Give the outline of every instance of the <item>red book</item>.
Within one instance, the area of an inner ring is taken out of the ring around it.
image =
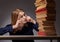
[[[47,36],[45,32],[44,31],[40,31],[39,33],[38,31],[38,35],[43,36]]]
[[[45,8],[43,8],[35,11],[36,13],[46,11],[48,10]]]

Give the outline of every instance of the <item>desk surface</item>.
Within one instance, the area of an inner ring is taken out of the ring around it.
[[[54,39],[60,39],[60,36],[39,36],[27,35],[17,35],[19,36],[15,35],[10,35],[12,36],[0,36],[0,40],[14,40],[12,39],[17,40],[33,40],[31,39],[36,40],[40,40],[38,39],[43,40],[49,39],[47,40]]]

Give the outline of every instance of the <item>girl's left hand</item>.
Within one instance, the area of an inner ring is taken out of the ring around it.
[[[27,22],[31,22],[35,24],[36,24],[36,21],[29,16],[27,16]]]

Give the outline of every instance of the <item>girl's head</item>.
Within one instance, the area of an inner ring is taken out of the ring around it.
[[[11,21],[13,22],[10,22],[14,25],[16,23],[17,19],[21,19],[25,20],[26,16],[24,10],[22,9],[16,9],[12,12],[11,17]]]

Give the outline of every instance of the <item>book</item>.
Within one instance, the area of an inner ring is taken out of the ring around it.
[[[40,18],[36,18],[38,22],[39,21],[41,20],[42,21],[46,21],[46,18],[44,17]]]
[[[45,0],[36,0],[34,4],[35,4],[36,7],[43,5],[47,5],[47,1]]]
[[[48,16],[45,14],[39,14],[41,15],[36,15],[36,18],[44,18]]]
[[[40,14],[38,13],[44,14],[42,13],[47,14],[47,9],[45,8],[41,8],[43,9],[35,10],[35,11],[36,14]]]

